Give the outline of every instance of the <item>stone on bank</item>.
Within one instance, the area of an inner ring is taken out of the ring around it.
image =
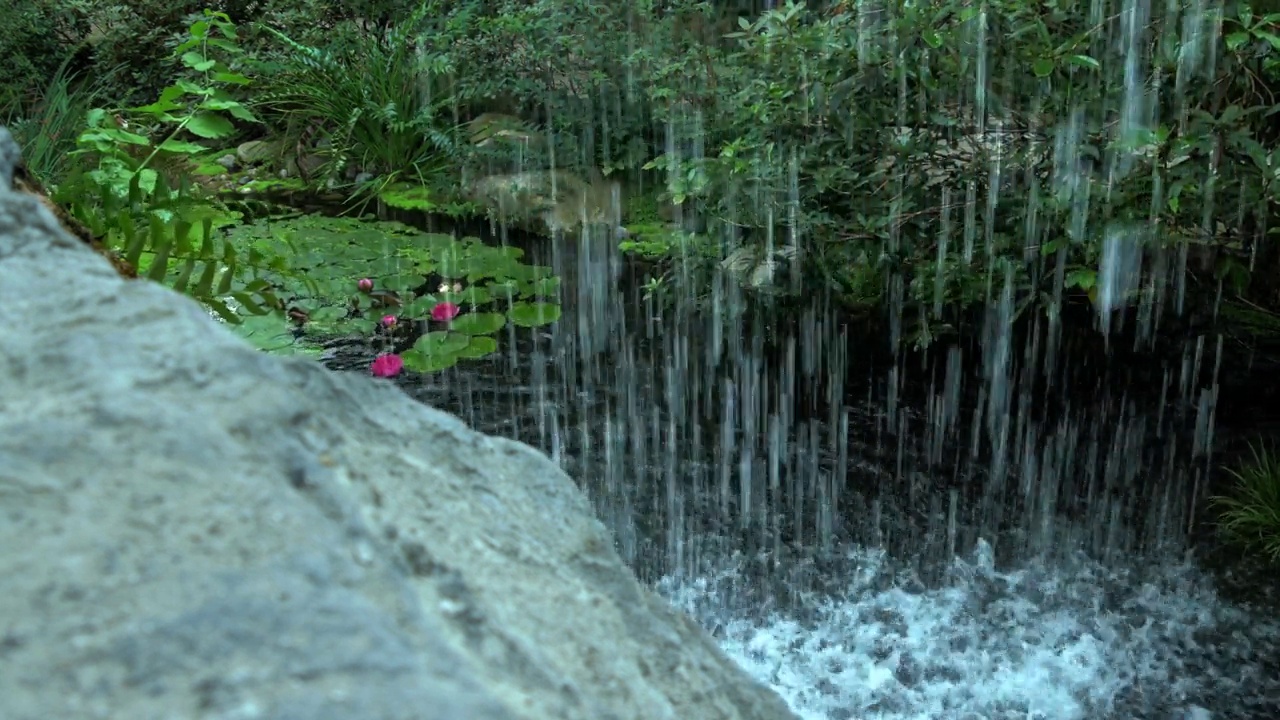
[[[329,372],[313,361],[271,357],[249,348],[188,299],[150,282],[124,280],[89,246],[65,233],[37,198],[10,189],[18,154],[8,132],[0,127],[0,712],[6,720],[186,718],[336,720],[711,720],[792,718],[784,703],[727,659],[703,631],[634,579],[575,484],[543,455],[522,444],[475,433],[454,417],[419,405],[386,381]]]

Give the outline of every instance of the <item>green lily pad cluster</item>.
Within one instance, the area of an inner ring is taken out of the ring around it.
[[[388,315],[397,327],[425,326],[426,331],[402,356],[406,368],[422,372],[443,370],[463,360],[484,357],[498,350],[497,334],[509,325],[532,328],[553,323],[562,315],[558,299],[561,281],[548,267],[524,263],[520,248],[488,246],[477,238],[422,232],[401,223],[308,215],[284,218],[265,218],[231,231],[238,240],[266,255],[290,258],[272,280],[292,308],[307,317],[307,331],[324,335],[377,332]],[[356,291],[358,280],[368,278],[374,286],[366,292]]]

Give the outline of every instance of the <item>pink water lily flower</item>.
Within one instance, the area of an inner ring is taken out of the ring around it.
[[[382,318],[381,322],[382,326],[386,328],[390,328],[394,327],[398,323],[397,318],[393,315],[387,315]]]
[[[375,358],[371,365],[371,374],[377,377],[393,377],[397,375],[402,371],[404,362],[398,354],[382,354]]]
[[[449,302],[442,302],[437,304],[432,308],[431,313],[432,319],[438,322],[446,322],[451,320],[457,316],[460,311],[460,307],[456,304]]]

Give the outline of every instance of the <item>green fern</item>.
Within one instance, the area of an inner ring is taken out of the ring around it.
[[[1237,469],[1227,469],[1237,482],[1230,494],[1211,498],[1212,505],[1220,511],[1219,529],[1228,541],[1245,550],[1258,552],[1271,562],[1280,563],[1280,463],[1270,450],[1251,445],[1253,458]]]
[[[319,131],[328,144],[321,173],[331,180],[352,163],[380,176],[360,189],[360,195],[370,198],[389,185],[406,180],[427,186],[433,177],[449,168],[458,155],[459,129],[443,118],[452,99],[442,94],[433,95],[433,84],[448,71],[444,55],[419,55],[414,31],[422,22],[422,8],[383,35],[364,32],[337,40],[325,51],[303,44],[272,28],[264,28],[289,50],[279,73],[269,80],[269,87],[256,94],[257,106],[277,114],[289,128],[291,145],[299,144],[308,133]]]
[[[202,302],[227,323],[241,324],[244,315],[262,316],[283,309],[270,278],[288,272],[285,258],[266,254],[257,249],[239,250],[222,236],[221,226],[239,222],[239,214],[196,196],[189,182],[182,178],[177,188],[170,188],[163,174],[157,174],[151,190],[144,190],[135,174],[124,197],[111,185],[74,180],[62,193],[73,196],[64,202],[70,214],[138,270],[141,277],[165,284]],[[229,299],[236,303],[238,310],[229,304]]]
[[[191,168],[214,150],[203,142],[227,140],[235,131],[233,120],[257,123],[257,117],[230,92],[253,82],[215,57],[214,50],[231,57],[239,53],[234,26],[225,14],[206,10],[202,19],[191,25],[189,38],[174,50],[190,76],[163,90],[156,101],[146,106],[118,109],[95,108],[87,112],[72,155],[88,161],[80,171],[58,184],[53,198],[110,250],[118,253],[145,278],[168,285],[200,301],[229,323],[241,324],[243,314],[261,316],[284,308],[267,277],[279,276],[288,266],[282,257],[269,257],[254,248],[244,252],[226,241],[218,228],[238,222],[241,216],[215,200],[203,198],[191,181]],[[148,128],[166,130],[158,143],[146,134]]]

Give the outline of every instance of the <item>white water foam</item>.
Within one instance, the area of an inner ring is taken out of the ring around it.
[[[842,596],[814,599],[806,612],[747,620],[742,609],[725,608],[720,590],[732,577],[682,583],[669,579],[659,586],[674,604],[716,629],[724,649],[757,679],[774,687],[804,720],[1033,720],[1273,720],[1280,717],[1280,622],[1221,602],[1206,576],[1187,566],[1116,570],[1082,559],[1070,566],[1031,565],[1017,572],[997,572],[990,546],[981,542],[970,561],[956,560],[948,581],[936,589],[909,582],[887,587],[883,579],[891,564],[881,552],[859,551],[849,557],[851,580]]]

